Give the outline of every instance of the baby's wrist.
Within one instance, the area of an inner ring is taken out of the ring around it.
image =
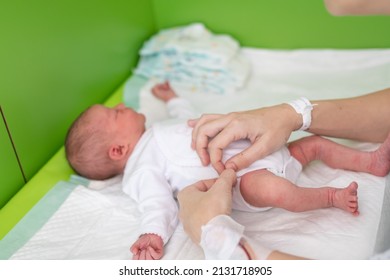
[[[172,96],[167,96],[165,100],[163,100],[167,103],[172,100],[178,98],[178,96],[176,95]]]
[[[144,236],[148,236],[152,238],[157,237],[161,239],[162,241],[163,239],[159,234],[155,233],[144,233],[140,235],[139,238],[143,237]]]

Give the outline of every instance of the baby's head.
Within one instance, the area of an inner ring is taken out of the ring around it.
[[[135,146],[145,130],[145,116],[121,104],[113,108],[109,108],[102,105],[94,105],[90,107],[79,116],[73,123],[68,132],[65,143],[65,148],[67,160],[75,171],[82,176],[92,179],[101,180],[110,178],[123,172],[126,163]]]

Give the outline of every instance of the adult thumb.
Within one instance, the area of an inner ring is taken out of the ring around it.
[[[235,171],[231,169],[226,169],[224,170],[223,170],[219,177],[216,181],[211,189],[216,191],[221,189],[226,190],[231,190],[236,183],[237,179]]]

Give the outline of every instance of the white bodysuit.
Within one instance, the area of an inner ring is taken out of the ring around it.
[[[217,178],[218,174],[211,165],[204,167],[197,154],[191,147],[191,136],[192,128],[188,127],[185,120],[174,119],[155,124],[145,132],[137,144],[126,165],[123,180],[123,191],[139,203],[139,209],[142,214],[140,230],[140,234],[153,233],[159,235],[163,240],[165,245],[173,233],[178,223],[178,207],[175,198],[180,190],[200,180],[206,179]],[[244,174],[254,170],[266,169],[293,182],[295,182],[302,168],[299,162],[290,155],[287,146],[263,159],[257,161],[247,168],[237,173],[238,178]],[[256,208],[245,202],[239,192],[239,179],[237,185],[233,190],[233,208],[242,211],[261,211],[266,208]],[[240,152],[250,144],[247,140],[241,140],[231,144],[224,152],[223,161]],[[177,98],[174,103],[180,107],[176,112],[182,110],[187,105],[183,99]],[[185,117],[190,117],[186,112]]]

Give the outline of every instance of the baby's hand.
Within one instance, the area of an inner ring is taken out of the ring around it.
[[[177,96],[173,89],[170,86],[168,81],[165,82],[160,84],[156,84],[152,89],[152,92],[154,96],[161,100],[165,102],[167,102],[173,98],[176,98]]]
[[[133,260],[156,260],[160,259],[163,255],[163,242],[160,236],[159,236],[155,234],[144,234],[139,237],[139,239],[131,246],[130,250],[133,254]]]

